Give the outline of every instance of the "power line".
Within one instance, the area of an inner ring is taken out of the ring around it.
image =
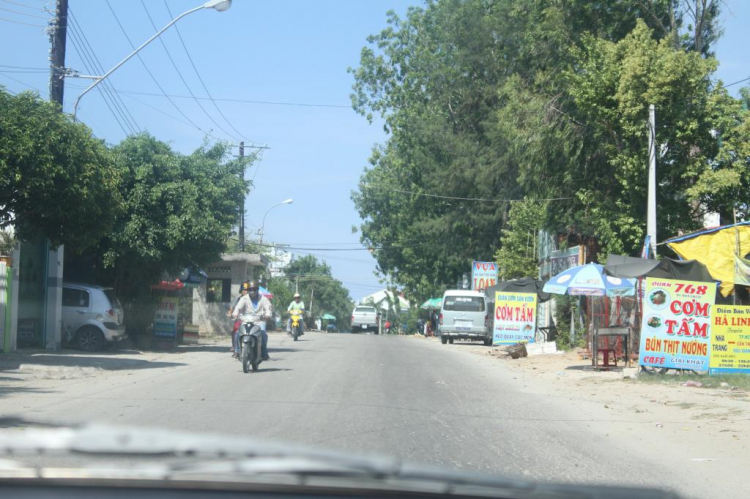
[[[40,28],[48,28],[48,25],[43,25],[24,22],[0,17],[0,21],[3,21],[17,24],[22,25]]]
[[[748,77],[741,80],[731,83],[727,85],[725,85],[725,88],[731,86],[744,82],[750,80],[750,77]]]
[[[150,77],[155,84],[176,110],[193,126],[208,136],[208,133],[192,121],[182,110],[166,93],[164,89],[153,74],[148,66],[143,59],[140,54],[136,54],[139,60]],[[131,47],[135,52],[136,48],[112,6],[109,0],[105,0],[105,1],[117,23]]]
[[[69,10],[70,18],[69,31],[71,44],[78,54],[86,70],[92,73],[99,72],[94,61],[95,54],[90,52],[83,39],[82,32],[72,16],[72,10]],[[123,132],[127,136],[135,133],[135,128],[127,119],[123,112],[116,104],[115,98],[112,94],[107,82],[105,81],[98,89],[103,100]]]
[[[239,132],[227,118],[216,103],[196,66],[180,32],[179,27],[175,24],[175,30],[190,62],[204,90],[213,104],[215,108],[230,127],[242,138],[243,134]],[[164,0],[164,3],[170,16],[174,19],[173,15],[166,0]],[[193,95],[191,91],[191,95]]]
[[[451,200],[486,202],[508,202],[531,201],[553,201],[577,199],[574,197],[543,198],[537,199],[500,199],[478,198],[474,198],[451,196],[447,196],[420,192],[395,189],[390,187],[380,186],[366,185],[365,188],[370,189],[376,189],[387,190],[390,192],[426,197]]]
[[[49,71],[49,68],[39,67],[30,67],[20,66],[4,65],[0,65],[0,68],[6,68],[20,70],[25,70],[34,71],[45,72]]]
[[[200,102],[195,96],[193,92],[173,58],[163,38],[159,37],[158,39],[165,51],[172,65],[183,83],[193,99],[206,116],[224,133],[236,140],[242,140],[228,132],[220,125],[213,118],[206,110]],[[141,0],[141,4],[146,12],[148,18],[155,31],[158,31],[158,29],[144,1],[145,0]]]
[[[9,79],[14,81],[40,93],[44,92],[42,90],[14,77],[7,75],[4,71],[0,71],[0,75],[4,76]]]
[[[97,72],[104,75],[105,72],[99,59],[88,40],[84,32],[71,9],[69,9],[70,18],[73,29],[73,34],[79,36],[81,40],[81,45],[89,59],[93,68],[92,73]],[[112,102],[118,109],[123,119],[128,122],[129,129],[140,133],[141,129],[134,117],[119,95],[117,95],[113,84],[108,80],[103,80],[102,86]]]
[[[29,17],[39,19],[46,20],[50,20],[50,16],[42,16],[35,14],[31,14],[20,11],[15,10],[2,7],[0,7],[0,11],[4,11],[12,13]]]
[[[26,8],[32,10],[44,12],[48,12],[47,9],[42,8],[28,5],[10,0],[0,0],[4,3],[10,4]]]

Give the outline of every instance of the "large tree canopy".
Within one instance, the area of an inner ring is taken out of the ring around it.
[[[445,0],[410,9],[404,20],[391,13],[387,29],[369,38],[354,76],[353,108],[369,118],[379,114],[389,135],[386,143],[376,147],[353,199],[361,217],[362,242],[373,248],[380,272],[419,297],[429,296],[470,268],[470,261],[517,253],[525,235],[540,227],[553,231],[596,237],[604,251],[632,252],[642,244],[645,227],[646,166],[648,159],[648,104],[657,106],[657,125],[660,234],[693,229],[705,208],[724,211],[738,191],[728,188],[729,180],[742,177],[743,159],[731,154],[722,156],[713,129],[724,123],[726,142],[742,155],[742,121],[720,88],[713,89],[710,77],[717,64],[709,56],[716,36],[717,1],[696,0],[697,10],[687,2],[667,0],[584,1],[568,2],[528,0]],[[508,262],[512,273],[529,268],[529,261]],[[720,194],[713,187],[713,175],[725,180]],[[511,210],[514,200],[525,200],[524,209]],[[733,122],[720,117],[734,111]],[[548,208],[534,211],[533,204]]]
[[[174,274],[191,265],[204,265],[219,258],[237,220],[239,208],[249,185],[239,176],[246,163],[231,158],[228,146],[221,144],[201,147],[189,156],[174,152],[169,145],[146,134],[126,138],[111,150],[122,182],[124,209],[118,217],[114,228],[91,254],[99,273],[97,282],[109,282],[116,287],[118,294],[126,300],[147,292],[150,284],[160,279],[165,272]]]
[[[14,226],[17,237],[25,241],[46,235],[54,244],[67,244],[71,250],[79,250],[92,245],[109,232],[120,209],[122,200],[119,194],[120,176],[104,143],[94,137],[87,127],[60,113],[58,106],[44,101],[28,91],[14,96],[0,87],[0,228]]]

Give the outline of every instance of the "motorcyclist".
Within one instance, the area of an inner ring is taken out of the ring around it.
[[[272,317],[272,306],[269,300],[265,297],[259,295],[258,288],[258,284],[254,281],[248,282],[248,293],[240,299],[234,309],[232,316],[241,319],[243,323],[252,322],[261,328],[261,334],[262,360],[270,360],[267,348],[268,336],[266,330],[266,321]],[[240,346],[240,342],[237,340],[235,348],[235,356],[239,357]]]
[[[292,323],[291,314],[292,311],[300,311],[302,317],[304,317],[305,307],[304,303],[301,299],[301,295],[299,293],[295,293],[293,301],[289,305],[287,310],[290,314],[288,321],[288,331],[291,332],[291,321]],[[304,334],[304,320],[300,320],[300,335]]]
[[[235,301],[233,306],[231,304],[227,311],[227,316],[231,318],[233,310],[237,305],[243,296],[247,295],[248,291],[249,283],[246,281],[240,285],[240,294]],[[233,329],[231,334],[232,344],[231,350],[234,356],[235,356],[237,336],[237,333],[242,323],[241,320],[235,320],[233,325]]]

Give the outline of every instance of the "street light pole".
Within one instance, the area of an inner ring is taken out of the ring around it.
[[[189,10],[181,14],[175,18],[163,28],[156,33],[111,69],[103,75],[99,77],[95,77],[95,81],[78,96],[74,104],[73,111],[73,118],[76,118],[77,108],[81,98],[103,81],[146,46],[158,37],[165,31],[182,18],[199,10],[211,8],[221,12],[228,10],[231,6],[231,0],[209,0],[204,4]]]
[[[292,203],[294,199],[287,199],[275,205],[274,205],[267,210],[263,218],[262,224],[259,233],[259,243],[262,247],[263,242],[264,228],[266,218],[269,212],[274,208],[283,205]]]

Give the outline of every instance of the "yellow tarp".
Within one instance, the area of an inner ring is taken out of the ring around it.
[[[739,254],[743,256],[750,252],[750,224],[727,226],[727,227],[701,233],[691,236],[686,236],[666,244],[682,258],[688,260],[694,259],[704,264],[714,279],[721,281],[720,290],[723,296],[729,296],[733,291],[735,280],[735,257],[737,253],[737,241],[739,237]]]

